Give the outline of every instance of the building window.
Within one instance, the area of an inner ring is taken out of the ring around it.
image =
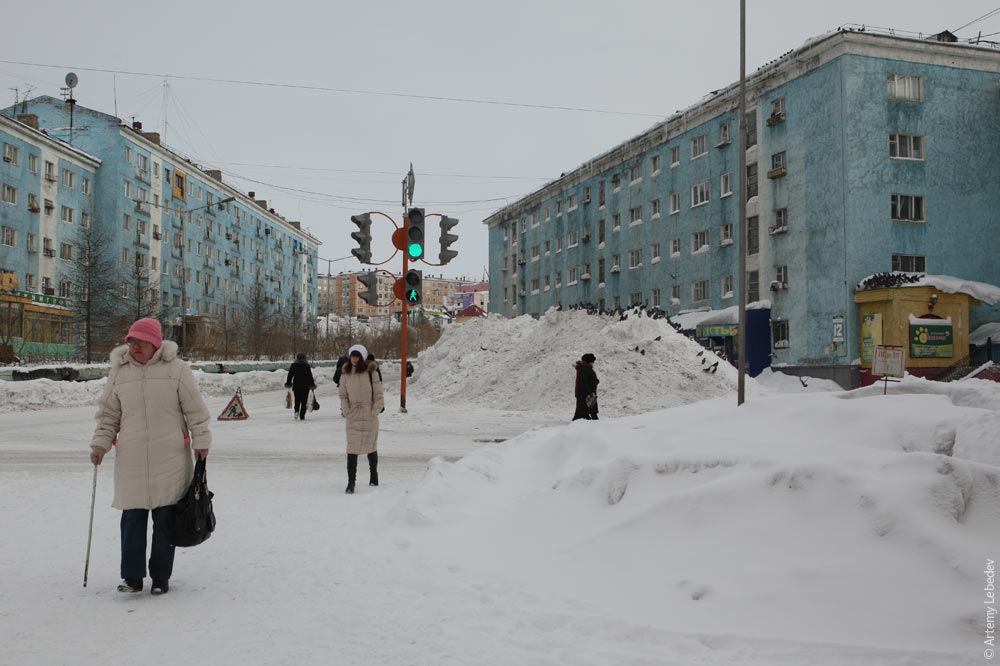
[[[695,159],[707,153],[707,134],[703,134],[691,139],[691,160]]]
[[[891,194],[891,216],[894,221],[922,222],[925,220],[924,209],[924,197],[915,195]]]
[[[3,160],[16,166],[19,165],[19,149],[12,144],[4,143]]]
[[[786,167],[786,153],[783,151],[772,155],[771,160],[771,170],[773,171],[780,170],[784,171]]]
[[[567,234],[567,248],[576,247],[579,243],[578,239],[580,234],[576,231],[572,231]]]
[[[82,178],[81,189],[82,193],[86,195],[91,194],[91,183],[90,179],[86,178]]]
[[[589,186],[584,189],[583,203],[588,205],[591,201],[591,187]]]
[[[14,229],[3,225],[2,230],[2,245],[12,247],[16,247],[16,237],[17,231]]]
[[[173,183],[173,197],[183,200],[186,200],[186,174],[183,173],[175,169],[173,174],[174,178]]]
[[[550,221],[551,219],[551,210],[549,206],[546,206],[544,210],[544,217],[545,221]],[[516,226],[516,221],[515,224]]]
[[[84,212],[81,215],[81,228],[89,228],[90,226],[91,217],[90,213]]]
[[[32,253],[37,252],[37,235],[30,233],[26,233],[26,242],[27,252]]]
[[[658,174],[660,170],[660,155],[655,155],[651,157],[651,171],[652,175]]]
[[[731,143],[730,123],[722,123],[719,127],[719,140],[718,145],[723,146]]]
[[[670,294],[671,304],[675,304],[675,305],[680,303],[680,285],[672,285],[670,289]]]
[[[612,176],[612,186],[613,192],[619,192],[621,185],[620,180],[620,174],[616,174]]]
[[[129,181],[124,181],[124,193],[125,197],[131,199],[132,197],[132,183]]]
[[[538,261],[540,258],[540,249],[538,245],[531,247],[531,261]]]
[[[556,216],[557,218],[561,216],[562,212],[562,202],[561,200],[556,202]],[[522,224],[524,223],[522,219]]]
[[[617,213],[612,215],[612,231],[619,231],[621,224],[621,215]]]
[[[126,163],[130,163],[132,159],[132,151],[130,146],[126,146],[125,149],[125,161]]]
[[[746,194],[747,200],[757,196],[758,192],[758,185],[757,181],[758,169],[758,165],[755,163],[746,166]]]
[[[926,265],[925,256],[921,255],[914,255],[892,254],[892,272],[922,273],[926,273]]]
[[[732,194],[731,173],[732,172],[728,172],[721,175],[720,182],[720,198],[728,196]]]
[[[599,207],[604,207],[606,203],[605,190],[605,182],[601,181],[598,185],[598,203]]]
[[[721,286],[722,298],[725,299],[732,298],[734,294],[733,291],[733,275],[728,275],[721,278]]]
[[[63,222],[70,223],[74,223],[74,209],[67,206],[61,206],[61,219]]]
[[[61,281],[59,289],[59,296],[62,298],[70,298],[71,296],[72,284],[68,281]]]
[[[124,247],[122,254],[122,264],[129,264],[130,260],[130,248]]]
[[[661,246],[658,242],[651,245],[651,262],[654,263],[660,260],[661,254]]]
[[[630,306],[635,306],[641,304],[642,299],[641,292],[632,292],[629,296],[629,300]]]
[[[35,274],[25,274],[25,287],[27,291],[35,291],[36,286],[35,283]]]
[[[567,284],[570,285],[576,284],[578,281],[578,268],[569,268],[568,271]]]
[[[759,301],[759,271],[749,271],[747,274],[747,298],[748,302],[754,302]]]
[[[611,272],[620,272],[620,254],[613,254],[612,259]]]
[[[708,249],[709,239],[709,235],[707,230],[703,230],[692,233],[692,246],[691,248],[693,254]]]
[[[531,279],[531,291],[532,295],[539,294],[539,279]]]
[[[789,328],[787,320],[772,320],[771,324],[772,334],[773,348],[777,349],[789,347]]]
[[[33,193],[28,193],[28,207],[30,211],[34,212],[38,212],[40,209],[38,195]]]
[[[759,220],[758,216],[753,216],[747,219],[747,252],[748,256],[752,256],[758,254],[759,250]]]
[[[670,214],[675,214],[679,212],[679,193],[674,192],[670,194]]]
[[[62,173],[62,185],[68,188],[73,188],[75,184],[75,174],[71,171],[63,168]]]
[[[704,181],[691,187],[691,207],[693,208],[704,204],[708,202],[709,198],[708,181]]]
[[[123,218],[123,228],[126,230],[130,230],[131,226],[131,220],[130,215],[124,213]],[[179,239],[181,236],[176,237]]]
[[[660,199],[655,199],[650,202],[651,204],[651,219],[656,219],[660,217]]]
[[[654,288],[651,292],[651,302],[653,307],[661,307],[661,297],[659,288]]]
[[[679,153],[679,146],[674,146],[669,149],[670,164],[672,168],[673,167],[678,166],[680,162]]]
[[[788,282],[788,274],[787,265],[776,265],[775,268],[775,282],[782,286],[782,287],[786,287]]]
[[[631,207],[629,211],[630,226],[642,223],[642,206]]]
[[[786,208],[774,209],[774,222],[770,231],[771,235],[787,231],[788,223],[788,209]]]
[[[578,208],[578,194],[571,194],[568,199],[568,210],[574,210]]]
[[[749,148],[757,144],[757,128],[756,121],[757,115],[756,110],[751,110],[745,114],[744,130],[746,137],[746,148]]]
[[[733,245],[733,236],[734,226],[732,223],[722,224],[720,235],[720,246]]]
[[[17,205],[17,189],[7,184],[3,184],[2,189],[2,202],[13,205]]]
[[[708,280],[698,280],[693,283],[692,288],[692,301],[697,302],[708,300],[709,296],[709,284]]]
[[[552,253],[550,251],[551,249],[551,241],[547,240],[545,242],[545,255],[548,256]]]
[[[39,169],[39,159],[38,155],[33,154],[29,154],[29,169],[31,173],[38,173]]]
[[[73,258],[73,245],[66,243],[62,243],[60,247],[60,258],[63,260],[67,260],[71,261]]]
[[[637,249],[633,249],[629,251],[629,268],[634,269],[640,267],[642,264],[642,249],[641,248]]]
[[[56,177],[55,164],[50,161],[45,161],[45,177],[47,181],[56,182]]]
[[[670,251],[672,258],[680,255],[681,238],[675,238],[670,240]]]
[[[768,120],[768,124],[769,126],[781,121],[785,118],[785,98],[781,97],[771,101],[770,108],[770,116]]]
[[[562,271],[557,271],[554,276],[554,284],[555,288],[560,288],[562,283],[561,272]]]
[[[923,147],[924,141],[922,135],[895,133],[889,133],[889,158],[919,160],[924,160],[924,151]]]
[[[888,99],[893,100],[919,102],[923,102],[923,82],[922,77],[895,73],[891,73],[887,75],[888,93]]]
[[[633,166],[629,169],[629,178],[630,184],[634,184],[640,182],[642,179],[642,172],[641,163]]]

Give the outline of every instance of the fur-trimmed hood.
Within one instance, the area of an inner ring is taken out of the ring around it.
[[[178,346],[175,342],[167,340],[163,342],[161,346],[153,355],[147,365],[161,361],[166,362],[170,362],[177,358]],[[128,344],[114,348],[110,354],[110,363],[113,369],[131,362],[138,365],[128,353]]]

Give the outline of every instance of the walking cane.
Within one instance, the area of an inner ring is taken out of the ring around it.
[[[88,535],[87,551],[83,584],[83,588],[87,586],[89,567],[89,560],[91,548],[94,511],[96,496],[96,487],[97,481],[98,465],[96,461],[94,461],[94,471],[92,495],[92,502],[90,512],[90,517]]]

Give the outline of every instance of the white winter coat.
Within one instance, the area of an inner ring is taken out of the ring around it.
[[[96,414],[97,426],[90,448],[109,451],[115,438],[115,491],[112,506],[121,509],[143,508],[148,509],[175,504],[183,495],[191,481],[193,469],[191,448],[208,450],[211,446],[210,415],[189,366],[177,356],[177,344],[166,340],[145,366],[137,363],[128,352],[128,345],[119,346],[111,352],[111,371]],[[190,431],[190,447],[183,441]]]
[[[382,382],[377,372],[378,363],[370,360],[367,364],[367,370],[363,370],[359,373],[342,372],[339,388],[339,395],[341,402],[341,408],[346,417],[347,454],[364,455],[376,451],[379,431],[379,415],[384,407],[384,395]],[[344,368],[350,368],[349,362]]]

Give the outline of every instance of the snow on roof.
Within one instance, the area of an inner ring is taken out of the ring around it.
[[[967,294],[989,305],[994,305],[1000,302],[1000,287],[990,284],[961,279],[953,276],[941,275],[921,275],[915,282],[897,285],[900,287],[931,286],[944,293],[962,293]],[[863,286],[864,282],[875,276],[870,275],[860,280],[855,290],[860,291],[865,290]]]
[[[671,316],[671,321],[681,325],[681,330],[694,330],[701,325],[737,324],[739,319],[739,306],[732,306],[721,310],[701,310],[685,312],[675,316]],[[771,301],[766,299],[753,302],[747,304],[747,310],[764,309],[771,309]]]
[[[978,346],[985,345],[988,338],[990,338],[998,344],[1000,344],[1000,322],[990,322],[980,326],[970,333],[970,344]]]

